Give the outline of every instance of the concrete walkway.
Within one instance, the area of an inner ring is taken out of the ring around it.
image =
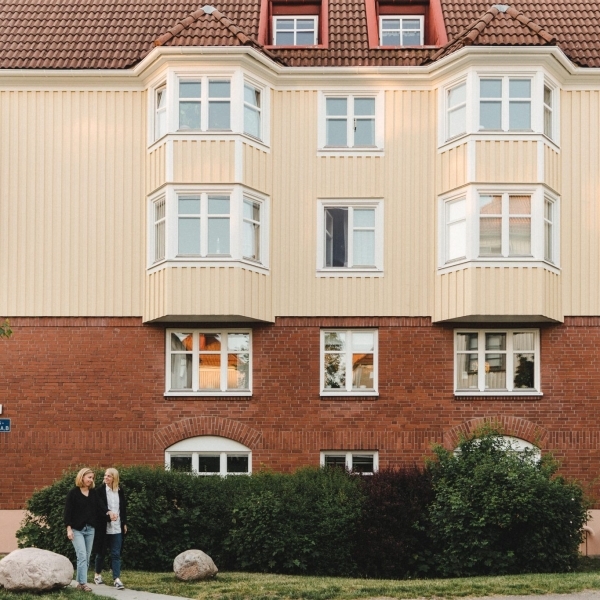
[[[172,596],[128,589],[118,590],[110,585],[97,585],[90,583],[92,589],[94,594],[122,600],[181,600],[181,597]],[[586,591],[568,594],[550,594],[539,596],[530,595],[506,596],[489,596],[484,598],[474,597],[467,597],[471,600],[532,600],[536,599],[543,600],[600,600],[600,590],[586,590]],[[395,600],[394,598],[386,597],[375,597],[362,600]],[[76,586],[76,580],[71,583],[72,588]]]

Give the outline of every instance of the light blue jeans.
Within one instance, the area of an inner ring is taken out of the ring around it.
[[[75,550],[77,562],[77,574],[76,579],[79,584],[87,584],[87,580],[88,570],[95,531],[94,527],[87,525],[81,530],[72,529],[74,535],[72,542]]]

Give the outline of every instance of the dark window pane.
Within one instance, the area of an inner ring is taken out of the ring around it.
[[[192,456],[171,456],[171,470],[175,471],[184,472],[192,472]]]
[[[373,455],[353,455],[352,460],[352,470],[357,472],[364,473],[370,473],[374,471],[374,459]]]
[[[346,461],[345,456],[341,455],[325,455],[325,467],[335,467],[345,469],[346,467]]]
[[[233,456],[227,455],[227,473],[249,473],[249,456]]]
[[[219,473],[220,469],[220,458],[218,455],[212,456],[206,456],[200,455],[199,458],[199,468],[198,466],[199,473]]]

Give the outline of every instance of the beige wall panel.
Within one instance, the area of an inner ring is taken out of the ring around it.
[[[486,140],[476,142],[476,181],[495,183],[531,183],[537,181],[537,142],[520,140],[510,141],[500,141]]]
[[[467,182],[467,145],[466,143],[441,153],[437,155],[437,194],[441,194],[466,184]]]
[[[144,93],[132,91],[52,91],[43,89],[35,91],[0,91],[0,214],[10,216],[0,220],[0,281],[10,281],[10,286],[0,286],[0,314],[12,316],[132,316],[141,314],[142,304],[145,234],[145,171],[144,150],[146,129]]]
[[[555,150],[548,146],[544,146],[544,182],[551,188],[560,194],[561,192],[561,155]]]
[[[307,127],[305,123],[317,123],[317,93],[313,91],[288,91],[275,93],[273,105],[274,121],[272,145],[273,162],[272,227],[272,267],[275,311],[276,315],[431,315],[433,276],[435,193],[435,164],[431,157],[435,155],[435,108],[432,93],[423,91],[403,91],[387,92],[385,98],[385,147],[383,156],[317,156],[317,127]],[[384,213],[384,277],[316,277],[317,243],[317,200],[328,198],[366,199],[382,197]]]
[[[166,143],[163,143],[159,146],[155,147],[152,151],[147,154],[146,169],[146,191],[148,195],[161,186],[166,182],[165,169],[166,165],[165,161],[166,147]]]
[[[235,163],[235,142],[228,140],[188,140],[173,140],[173,168],[174,182],[181,183],[230,183],[234,181]]]
[[[167,316],[209,316],[213,317],[228,316],[238,316],[266,321],[273,321],[271,294],[271,276],[238,267],[167,267],[146,276],[146,308],[144,316],[145,321],[157,319]]]
[[[272,185],[272,163],[271,154],[247,144],[243,143],[243,183],[248,186],[267,194],[271,195]]]
[[[563,91],[561,97],[561,148],[562,168],[561,213],[561,262],[564,285],[563,289],[565,314],[581,316],[600,314],[600,135],[600,91]]]
[[[434,321],[482,315],[505,316],[518,315],[538,315],[558,321],[563,321],[561,276],[542,268],[520,267],[472,267],[438,275],[436,281]]]

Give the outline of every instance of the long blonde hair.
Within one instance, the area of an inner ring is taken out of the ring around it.
[[[75,480],[75,485],[80,488],[86,487],[84,486],[83,480],[84,476],[88,474],[89,473],[94,473],[92,469],[88,468],[82,468],[78,473]],[[92,483],[91,488],[95,488],[95,483],[93,479]]]
[[[118,471],[114,468],[107,468],[104,474],[109,473],[113,478],[111,488],[113,492],[114,492],[118,491],[119,487],[119,475]]]

